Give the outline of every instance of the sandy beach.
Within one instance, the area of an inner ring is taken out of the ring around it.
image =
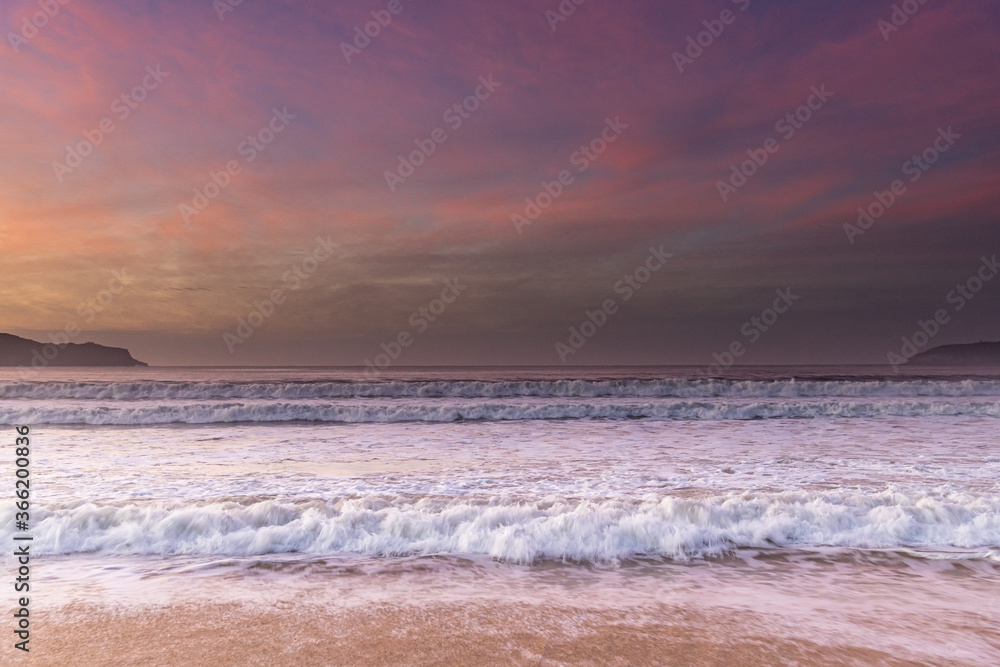
[[[861,665],[907,666],[945,664],[901,659],[885,652],[849,645],[823,645],[804,640],[777,640],[757,618],[736,614],[705,615],[666,606],[647,609],[642,615],[532,604],[471,604],[420,606],[380,606],[338,614],[326,608],[291,602],[269,609],[236,604],[176,606],[148,609],[110,608],[77,605],[39,616],[37,638],[41,650],[31,656],[31,665],[95,667],[107,665],[246,666],[256,665],[343,666],[506,665],[528,666],[587,665],[793,665],[810,666]],[[950,665],[974,664],[949,660]]]
[[[680,371],[595,370],[594,377],[566,379],[547,369],[447,378],[464,371],[423,372],[394,382],[365,383],[344,370],[139,370],[128,382],[104,378],[5,384],[7,420],[32,419],[32,490],[30,655],[6,652],[3,664],[61,665],[533,665],[995,665],[1000,654],[1000,568],[995,424],[1000,378],[884,378],[846,369],[836,381],[805,368],[794,381],[769,368],[726,381],[682,377]],[[13,501],[1,501],[0,534],[18,538]]]

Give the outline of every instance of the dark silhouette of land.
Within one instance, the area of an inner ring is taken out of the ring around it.
[[[994,342],[985,342],[945,345],[932,348],[916,355],[911,358],[909,363],[919,365],[952,366],[1000,366],[1000,341]]]
[[[127,349],[104,346],[94,343],[68,343],[61,345],[39,342],[9,334],[0,333],[0,366],[32,366],[36,367],[55,366],[147,366],[147,364],[133,358]]]

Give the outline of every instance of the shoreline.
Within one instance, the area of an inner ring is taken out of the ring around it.
[[[179,667],[211,664],[215,667],[258,665],[366,665],[370,666],[421,665],[624,665],[628,664],[705,665],[776,665],[828,666],[850,664],[877,664],[895,667],[943,664],[934,660],[905,659],[883,651],[847,644],[834,646],[769,634],[766,620],[747,612],[703,613],[662,605],[636,613],[519,603],[381,605],[338,612],[322,606],[285,602],[269,607],[236,603],[186,604],[149,607],[105,606],[76,603],[37,616],[31,665],[74,665],[80,667],[117,664],[140,665],[171,664]]]

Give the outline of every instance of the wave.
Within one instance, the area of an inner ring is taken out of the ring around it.
[[[604,562],[641,557],[684,559],[718,556],[740,548],[833,547],[864,549],[946,548],[989,549],[1000,545],[1000,499],[957,494],[906,494],[889,490],[878,493],[802,492],[728,494],[699,500],[651,496],[635,501],[552,498],[530,501],[456,499],[431,496],[397,497],[376,496],[292,502],[252,499],[193,503],[157,502],[118,504],[89,503],[66,508],[34,510],[33,550],[46,555],[91,552],[156,555],[357,554],[375,556],[478,554],[520,564],[549,559]],[[13,534],[14,501],[0,502],[0,532]],[[3,549],[12,542],[4,536]]]
[[[760,398],[879,397],[894,398],[1000,396],[1000,380],[872,380],[856,381],[834,380],[737,380],[672,378],[653,380],[396,381],[372,382],[240,382],[218,381],[189,382],[147,381],[123,382],[0,382],[0,398],[103,400],[172,400],[272,399],[277,400],[357,398],[503,398],[526,397],[551,398]]]
[[[621,420],[739,420],[837,417],[850,418],[958,416],[1000,417],[1000,401],[918,401],[896,400],[864,401],[824,400],[736,401],[677,401],[661,399],[656,401],[632,402],[619,400],[531,401],[442,400],[377,402],[358,400],[340,402],[252,402],[89,405],[9,404],[0,407],[0,424],[82,424],[105,425],[190,424],[299,421],[345,423],[451,422],[471,420],[500,421],[588,419]]]

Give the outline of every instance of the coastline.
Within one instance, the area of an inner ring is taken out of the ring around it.
[[[594,370],[571,377],[556,371],[426,371],[372,385],[340,370],[135,370],[128,372],[49,373],[45,381],[4,383],[8,420],[31,423],[32,504],[31,650],[27,663],[41,665],[684,665],[995,665],[1000,651],[998,470],[995,427],[1000,401],[1000,377],[875,377],[845,369],[814,369],[792,380],[785,369],[758,369],[744,378],[699,381],[677,371]],[[297,405],[326,409],[336,405],[367,418],[353,423],[284,420]],[[505,404],[521,410],[493,419],[431,420],[442,410]],[[700,409],[702,419],[638,418],[632,407],[681,404]],[[553,406],[564,412],[582,406],[615,408],[602,418],[546,419]],[[200,423],[161,424],[158,416],[181,410],[204,415]],[[15,536],[15,503],[8,499],[2,534]],[[797,405],[821,406],[824,415],[795,419]],[[98,424],[64,423],[69,412],[96,416]],[[405,405],[423,419],[394,420]],[[232,421],[250,410],[261,422]],[[724,406],[756,406],[747,414]]]

